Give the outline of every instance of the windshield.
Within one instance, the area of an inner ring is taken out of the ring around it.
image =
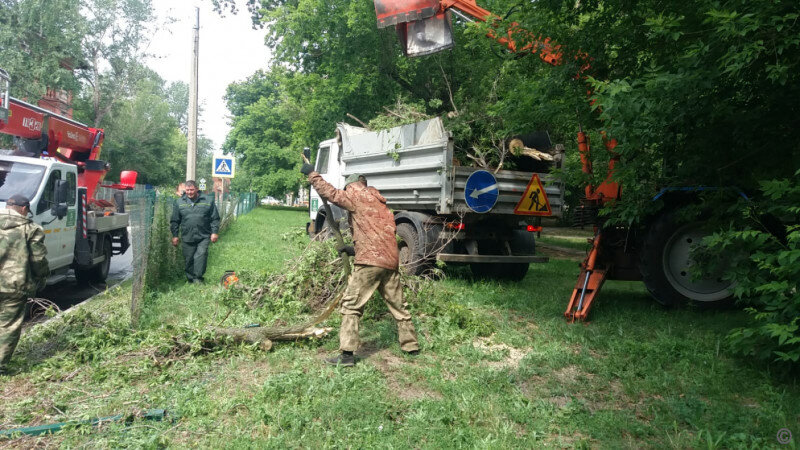
[[[10,161],[0,161],[0,201],[4,202],[13,195],[18,194],[23,195],[32,200],[35,195],[43,177],[45,167],[41,166]]]

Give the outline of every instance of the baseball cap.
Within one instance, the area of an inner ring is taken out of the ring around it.
[[[19,194],[13,194],[6,202],[6,206],[18,206],[29,207],[30,203],[29,199],[23,195]]]
[[[350,184],[356,182],[361,182],[366,184],[366,179],[363,175],[356,173],[355,173],[346,177],[345,183],[345,187]]]

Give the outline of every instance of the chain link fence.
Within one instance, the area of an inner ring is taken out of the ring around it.
[[[131,299],[131,323],[135,328],[138,324],[143,304],[149,294],[165,284],[178,279],[182,276],[183,264],[180,246],[176,247],[171,245],[170,219],[175,196],[169,189],[163,190],[138,185],[132,190],[126,192],[126,210],[129,214],[129,232],[131,244],[133,272]],[[253,193],[231,193],[217,196],[216,202],[221,220],[220,230],[224,230],[239,216],[252,211],[257,203],[257,195]],[[107,200],[113,199],[113,189],[99,188],[96,198]]]

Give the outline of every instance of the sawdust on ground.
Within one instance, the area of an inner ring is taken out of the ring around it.
[[[498,361],[490,361],[484,363],[492,368],[505,369],[509,368],[514,369],[518,368],[521,361],[530,351],[530,349],[518,349],[502,343],[491,343],[491,336],[476,339],[473,343],[473,347],[486,352],[507,352],[508,356],[502,360]]]

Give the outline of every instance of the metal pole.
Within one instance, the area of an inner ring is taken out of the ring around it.
[[[191,69],[191,73],[190,90],[189,94],[190,98],[189,111],[188,135],[186,180],[195,180],[196,176],[197,133],[198,113],[198,83],[199,49],[199,8],[196,6],[196,21],[193,31],[193,55]]]

